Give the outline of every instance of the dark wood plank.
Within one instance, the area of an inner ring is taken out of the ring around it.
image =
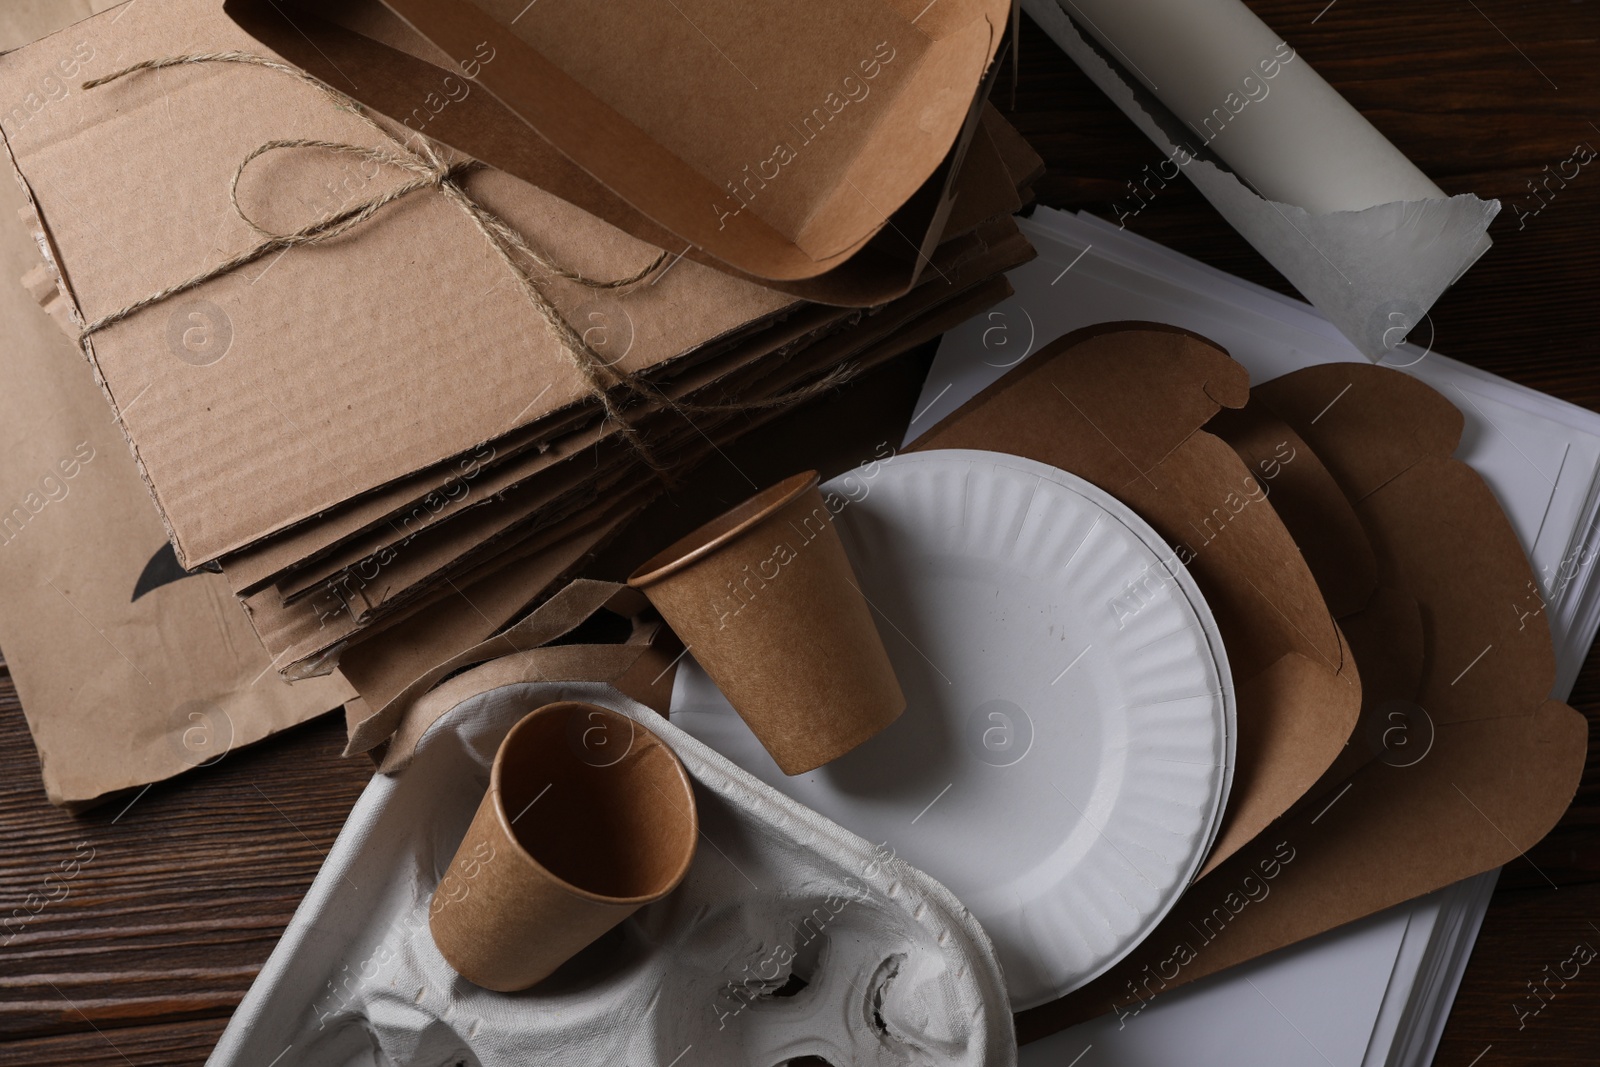
[[[1497,890],[1454,1006],[1451,1019],[1435,1060],[1436,1067],[1496,1067],[1500,1065],[1567,1065],[1595,1063],[1600,1012],[1600,954],[1600,883],[1564,884],[1558,892],[1542,882],[1540,887]]]
[[[40,791],[34,753],[7,677],[0,677],[0,921],[37,892],[60,896],[0,937],[0,1061],[34,1064],[200,1064],[281,932],[368,775],[366,763],[338,759],[343,727],[329,718],[77,819],[50,808]],[[1526,0],[1423,0],[1403,6],[1353,0],[1254,0],[1253,7],[1448,191],[1503,197],[1508,206],[1491,230],[1497,245],[1435,308],[1431,319],[1438,351],[1600,411],[1600,318],[1594,297],[1600,277],[1600,167],[1586,168],[1539,213],[1519,220],[1511,205],[1531,206],[1527,185],[1585,141],[1600,146],[1599,13],[1592,4],[1543,5]],[[1600,933],[1582,933],[1589,921],[1600,923],[1600,780],[1593,757],[1573,808],[1551,836],[1504,872],[1436,1061],[1444,1067],[1590,1062],[1600,1061],[1600,961],[1585,968],[1534,1017],[1518,1019],[1531,1002],[1525,983],[1561,966],[1578,939],[1600,948]],[[1046,158],[1051,170],[1037,188],[1042,203],[1115,217],[1125,184],[1161,157],[1032,23],[1025,23],[1015,107],[1003,82],[996,99]],[[1129,229],[1281,292],[1290,289],[1185,183],[1175,183],[1128,222]],[[1600,712],[1600,657],[1592,653],[1572,699],[1593,721]],[[94,851],[62,891],[44,879],[86,848]]]
[[[230,753],[217,763],[74,817],[47,804],[39,782],[36,758],[9,677],[0,675],[0,827],[4,827],[6,846],[0,862],[0,1039],[120,1028],[185,1019],[227,1017],[248,988],[309,885],[371,770],[365,761],[340,759],[344,723],[335,715],[246,750]]]
[[[76,1067],[114,1067],[203,1064],[226,1026],[226,1018],[215,1017],[201,1020],[125,1027],[113,1030],[94,1030],[9,1041],[0,1050],[0,1057],[10,1064],[29,1065],[70,1064]],[[274,1067],[289,1067],[290,1061],[287,1057]]]

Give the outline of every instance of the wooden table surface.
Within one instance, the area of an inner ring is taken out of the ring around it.
[[[66,859],[80,861],[67,893],[0,938],[0,1062],[32,1065],[201,1064],[285,926],[370,773],[367,762],[339,759],[343,724],[330,717],[78,818],[46,804],[32,747],[8,676],[0,666],[0,902],[8,913]],[[1474,192],[1507,205],[1491,230],[1495,247],[1431,312],[1435,350],[1592,409],[1600,410],[1600,167],[1588,167],[1538,207],[1529,188],[1582,144],[1600,145],[1600,11],[1594,3],[1538,4],[1521,0],[1421,0],[1404,6],[1362,0],[1253,0],[1252,6],[1447,192]],[[1590,764],[1572,808],[1548,839],[1505,868],[1435,1060],[1440,1067],[1600,1063],[1600,960],[1540,1001],[1528,992],[1583,943],[1600,948],[1600,784],[1591,740]],[[1113,218],[1129,182],[1162,157],[1031,23],[1024,22],[1016,102],[1004,80],[995,97],[1050,164],[1039,201]],[[1129,222],[1129,228],[1226,270],[1287,292],[1285,284],[1186,183],[1174,183]],[[1593,721],[1600,710],[1600,658],[1592,652],[1570,700]]]

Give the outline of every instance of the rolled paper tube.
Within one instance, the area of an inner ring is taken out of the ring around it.
[[[883,730],[902,713],[907,704],[818,484],[816,471],[790,478],[744,502],[657,555],[634,572],[629,584],[642,589],[787,775],[800,774],[832,761]]]
[[[693,857],[699,827],[691,780],[671,749],[648,729],[616,711],[577,702],[561,702],[533,710],[508,733],[495,756],[488,790],[430,904],[430,931],[444,959],[467,980],[491,990],[507,992],[530,988],[642,906],[664,898],[684,879]]]
[[[1318,213],[1355,211],[1390,202],[1444,199],[1447,195],[1239,0],[1057,0],[1059,5],[1188,127],[1198,143],[1208,146],[1263,197]]]

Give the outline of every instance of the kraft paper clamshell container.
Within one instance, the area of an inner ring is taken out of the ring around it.
[[[429,907],[429,926],[440,953],[464,978],[486,988],[507,993],[529,988],[640,908],[663,898],[682,882],[694,857],[698,826],[694,794],[688,774],[670,748],[641,724],[609,708],[564,700],[533,710],[504,737],[492,766],[489,788]]]
[[[527,3],[523,0],[343,0],[330,4],[292,3],[293,14],[262,0],[228,0],[226,10],[246,32],[374,110],[566,199],[641,239],[823,302],[869,305],[899,294],[920,274],[951,206],[953,180],[975,129],[1012,7],[1007,0],[838,0],[820,5],[752,8],[735,0],[698,0],[693,4],[617,3],[600,6]],[[864,251],[868,269],[830,274]]]
[[[786,774],[797,775],[828,763],[888,727],[907,704],[818,484],[816,471],[795,475],[753,497],[669,547],[636,570],[628,582],[643,591],[734,706]]]
[[[1451,457],[1461,443],[1464,415],[1443,395],[1403,372],[1357,363],[1329,363],[1305,368],[1255,387],[1250,403],[1314,453],[1357,516],[1376,563],[1364,576],[1346,561],[1314,552],[1323,576],[1342,581],[1353,606],[1340,616],[1370,692],[1347,750],[1301,801],[1187,894],[1149,939],[1106,975],[1061,1001],[1019,1015],[1023,1041],[1107,1010],[1136,1014],[1145,998],[1512,861],[1543,838],[1566,810],[1582,775],[1589,731],[1583,715],[1551,696],[1556,671],[1549,621],[1527,605],[1534,572],[1496,496],[1477,471]],[[1308,481],[1285,479],[1276,493],[1308,544],[1329,534],[1307,519],[1332,512],[1323,490]],[[1226,903],[1247,877],[1271,879],[1270,894],[1234,916]],[[1151,989],[1138,985],[1145,974],[1160,973],[1180,943],[1200,949],[1195,960]],[[1233,434],[1242,455],[1250,451],[1248,435]],[[1343,390],[1340,404],[1325,412],[1330,397]]]

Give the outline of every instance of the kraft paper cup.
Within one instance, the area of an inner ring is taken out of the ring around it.
[[[641,566],[628,581],[644,592],[734,706],[786,775],[802,774],[841,756],[889,726],[907,704],[821,493],[816,472],[806,472],[783,481],[710,522]]]
[[[505,737],[494,760],[489,789],[431,902],[429,922],[434,941],[447,962],[466,979],[490,990],[509,992],[529,988],[645,904],[662,899],[684,879],[693,857],[699,827],[691,781],[672,750],[653,733],[621,713],[575,701],[542,706],[525,717]]]

